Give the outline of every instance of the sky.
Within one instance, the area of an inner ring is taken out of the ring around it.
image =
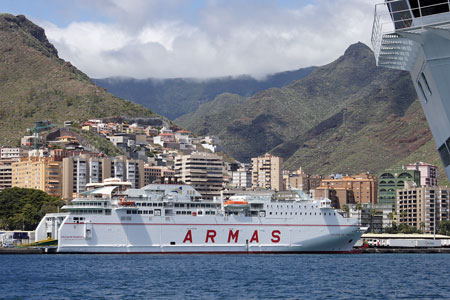
[[[349,45],[361,41],[369,46],[375,1],[370,0],[156,0],[0,0],[0,13],[22,14],[45,29],[48,38],[56,47],[61,58],[69,61],[92,78],[102,78],[114,76],[124,76],[138,78],[169,78],[184,77],[207,78],[247,74],[259,78],[277,72],[327,64],[339,57]]]

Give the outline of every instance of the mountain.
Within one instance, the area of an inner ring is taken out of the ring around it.
[[[200,106],[197,112],[179,118],[174,121],[196,133],[216,135],[222,139],[225,148],[229,153],[240,161],[249,162],[250,158],[269,152],[281,156],[285,159],[285,168],[295,169],[301,166],[309,173],[327,174],[336,172],[353,173],[370,171],[375,172],[404,163],[411,159],[435,162],[443,170],[436,151],[431,151],[434,143],[408,73],[376,67],[373,53],[365,44],[357,43],[349,47],[341,57],[327,65],[315,68],[311,74],[282,88],[274,88],[259,92],[250,98],[243,98],[236,95],[226,94],[218,96],[211,102]],[[414,153],[423,153],[422,157]]]
[[[152,111],[134,103],[120,99],[110,94],[104,89],[93,84],[89,77],[68,62],[59,58],[56,48],[47,40],[44,30],[21,15],[0,14],[0,132],[0,144],[13,146],[17,144],[18,138],[26,133],[26,128],[34,127],[34,121],[47,120],[60,125],[64,120],[85,120],[83,119],[117,116],[128,116],[153,117],[157,116]]]
[[[115,77],[100,79],[92,79],[96,84],[106,89],[113,94],[133,101],[151,109],[156,112],[169,118],[174,119],[188,113],[195,112],[200,105],[211,101],[220,94],[225,93],[231,93],[246,97],[250,97],[257,92],[273,87],[282,87],[287,85],[293,81],[306,77],[314,70],[314,66],[313,67],[273,74],[268,76],[262,80],[257,80],[249,76],[229,77],[206,79],[191,79],[187,78],[165,79],[144,79],[140,80],[131,78]]]

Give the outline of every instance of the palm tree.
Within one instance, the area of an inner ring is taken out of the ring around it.
[[[374,227],[373,222],[374,216],[375,216],[377,212],[376,209],[372,209],[370,210],[371,222],[371,230],[372,234],[374,231]]]
[[[361,216],[362,204],[359,202],[358,202],[355,207],[355,208],[358,212],[359,225],[360,224],[361,226]]]
[[[420,225],[421,234],[422,233],[424,233],[425,226],[425,222],[421,222]]]
[[[390,221],[389,227],[392,227],[393,217],[394,219],[394,214],[391,212],[387,214],[387,217]]]
[[[342,211],[344,212],[346,217],[348,217],[349,212],[350,210],[348,205],[346,204],[345,203],[342,207]]]

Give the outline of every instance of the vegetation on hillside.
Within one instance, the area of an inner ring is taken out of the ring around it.
[[[48,120],[55,124],[61,124],[66,120],[86,120],[90,118],[96,118],[118,116],[133,116],[148,117],[155,116],[152,111],[134,103],[117,98],[107,92],[102,88],[95,86],[87,76],[69,63],[57,57],[57,51],[47,39],[43,29],[37,26],[22,16],[15,16],[8,14],[0,14],[0,130],[2,134],[0,138],[0,144],[11,146],[16,144],[16,140],[22,135],[26,134],[26,128],[32,128],[35,121]]]
[[[57,212],[60,207],[64,205],[64,201],[58,198],[50,196],[46,193],[40,190],[14,187],[0,191],[0,229],[7,230],[34,230],[42,218],[46,213]]]
[[[287,85],[293,81],[298,80],[307,76],[311,73],[314,67],[307,68],[279,73],[267,76],[264,80],[257,80],[249,76],[228,77],[207,79],[188,79],[184,78],[168,79],[144,79],[140,80],[131,78],[116,78],[94,79],[95,83],[105,88],[110,92],[117,96],[132,100],[147,107],[160,114],[172,119],[180,117],[186,114],[195,112],[201,104],[208,103],[221,93],[232,93],[245,97],[249,97],[260,91],[275,87],[282,87]]]
[[[372,51],[365,45],[358,43],[349,47],[342,56],[332,63],[315,69],[310,75],[283,88],[276,88],[260,92],[250,98],[244,98],[228,94],[220,95],[212,102],[202,105],[196,112],[175,120],[195,133],[216,135],[220,137],[226,150],[234,157],[243,162],[248,162],[250,158],[268,152],[281,156],[285,159],[285,168],[294,170],[301,166],[307,173],[316,174],[374,172],[418,161],[430,162],[439,166],[441,179],[446,178],[427,124],[408,73],[376,67]]]

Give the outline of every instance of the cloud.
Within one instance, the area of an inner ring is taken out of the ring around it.
[[[275,1],[263,0],[256,1],[218,0],[192,1],[170,0],[164,1],[146,0],[102,0],[96,1],[78,0],[81,5],[88,5],[107,16],[110,22],[74,22],[64,28],[48,22],[39,22],[45,28],[48,37],[58,50],[61,57],[70,61],[93,78],[99,78],[113,76],[127,76],[139,78],[197,77],[204,78],[231,75],[251,74],[257,78],[270,73],[329,63],[343,53],[350,44],[359,41],[369,44],[374,4],[372,0],[314,0],[302,5],[282,5]]]

